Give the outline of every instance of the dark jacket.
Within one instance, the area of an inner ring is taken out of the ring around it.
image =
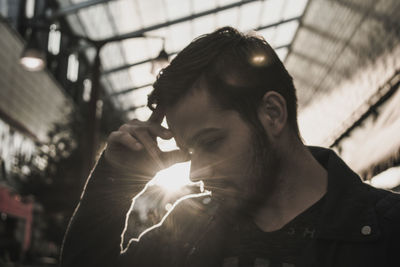
[[[124,223],[125,214],[129,207],[132,196],[140,190],[143,185],[121,177],[115,177],[115,173],[101,159],[89,180],[81,201],[68,229],[63,248],[61,266],[221,266],[224,246],[235,236],[235,228],[232,223],[220,216],[210,212],[206,209],[193,213],[193,209],[182,203],[164,226],[146,235],[139,243],[133,244],[127,252],[119,255],[119,242]],[[369,266],[400,266],[400,195],[391,192],[374,188],[362,182],[358,176],[331,150],[314,147],[310,147],[312,154],[328,172],[328,190],[323,203],[322,213],[317,224],[316,237],[305,250],[300,266],[338,266],[342,267]]]

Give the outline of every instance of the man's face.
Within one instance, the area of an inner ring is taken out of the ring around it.
[[[191,154],[191,181],[204,180],[205,188],[212,191],[214,198],[218,199],[223,206],[229,209],[250,211],[257,208],[273,188],[275,175],[273,170],[277,167],[277,158],[276,153],[265,134],[258,133],[244,121],[237,111],[221,109],[206,89],[194,88],[174,106],[166,111],[166,116],[168,124],[173,133],[178,146]]]

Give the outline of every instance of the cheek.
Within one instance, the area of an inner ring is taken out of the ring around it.
[[[228,145],[224,152],[224,161],[222,161],[219,169],[224,172],[224,174],[236,184],[239,185],[245,180],[249,169],[253,161],[253,154],[250,142],[249,142],[248,138],[241,137],[241,138],[235,140]]]

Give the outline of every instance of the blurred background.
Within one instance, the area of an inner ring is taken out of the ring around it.
[[[104,145],[106,136],[131,118],[146,119],[151,112],[145,105],[157,73],[184,47],[195,37],[227,25],[235,27],[242,31],[255,31],[271,44],[293,77],[299,101],[299,125],[305,144],[332,147],[367,182],[377,187],[400,191],[400,175],[400,1],[395,0],[58,0],[0,0],[0,259],[0,266],[53,266],[57,265],[61,242],[69,219],[79,199],[80,193],[90,168]]]

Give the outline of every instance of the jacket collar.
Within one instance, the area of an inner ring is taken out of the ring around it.
[[[321,239],[331,239],[347,241],[369,241],[376,240],[380,235],[380,230],[378,224],[377,217],[374,206],[377,201],[377,194],[372,193],[373,188],[362,182],[359,176],[355,173],[331,150],[317,147],[308,147],[313,155],[318,161],[328,172],[328,188],[323,205],[321,216],[318,224],[317,237]]]

